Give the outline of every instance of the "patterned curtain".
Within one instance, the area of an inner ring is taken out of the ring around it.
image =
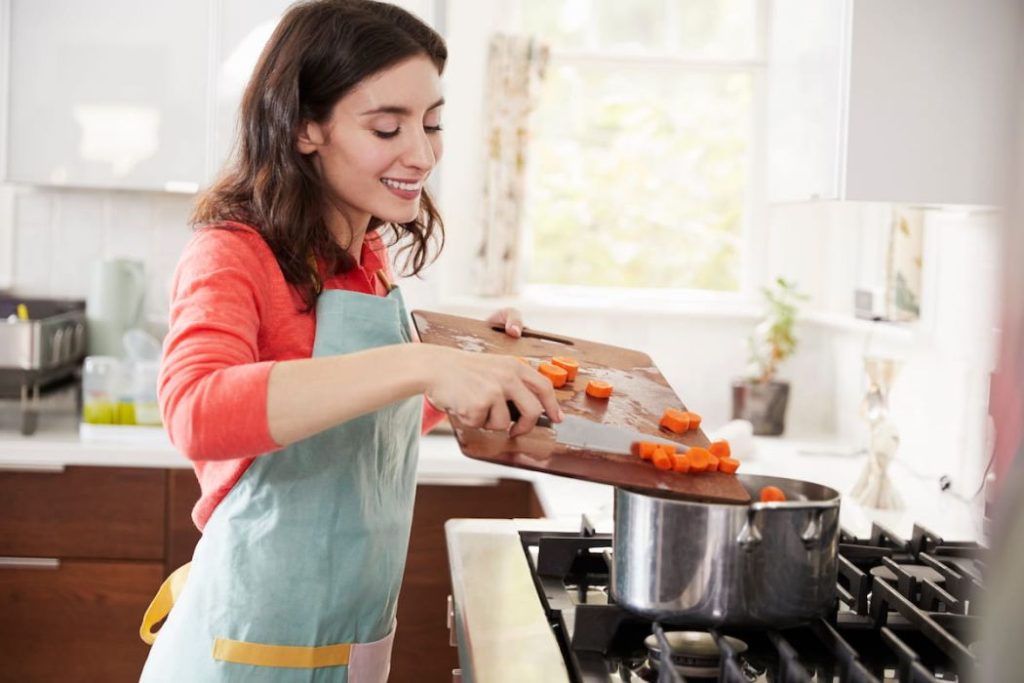
[[[490,39],[485,110],[485,146],[486,150],[483,213],[483,236],[478,254],[481,276],[480,293],[485,296],[507,296],[516,294],[518,290],[521,254],[520,238],[525,182],[524,174],[529,133],[529,115],[536,103],[549,55],[549,49],[531,37],[496,34]]]

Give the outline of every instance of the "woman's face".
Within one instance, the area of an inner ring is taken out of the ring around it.
[[[439,71],[427,56],[415,56],[365,79],[335,104],[328,119],[322,123],[309,122],[299,131],[298,148],[302,154],[316,154],[316,163],[331,195],[330,200],[348,225],[339,226],[331,219],[328,223],[334,229],[357,231],[365,228],[371,215],[391,223],[409,222],[419,216],[423,184],[442,155],[441,124],[442,95]]]

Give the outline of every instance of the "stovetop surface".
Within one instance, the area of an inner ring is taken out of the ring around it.
[[[674,624],[658,624],[616,605],[608,592],[608,570],[612,536],[595,533],[585,525],[581,533],[520,531],[520,537],[544,611],[562,649],[571,680],[586,683],[604,682],[717,680],[730,682],[771,681],[854,681],[858,682],[919,681],[968,681],[976,679],[977,661],[973,639],[978,617],[972,609],[972,599],[980,595],[985,549],[972,542],[948,542],[917,525],[909,542],[876,525],[866,540],[841,531],[836,605],[833,613],[815,622],[791,629],[725,629],[709,632]],[[717,656],[693,658],[679,656],[673,666],[660,665],[643,641],[657,637],[657,630],[671,638],[704,639]]]

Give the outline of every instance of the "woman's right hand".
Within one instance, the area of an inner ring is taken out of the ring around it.
[[[467,426],[497,430],[508,430],[512,423],[506,401],[513,401],[521,415],[508,434],[513,437],[526,433],[533,428],[542,412],[555,422],[562,421],[562,411],[558,404],[551,382],[537,371],[510,356],[472,352],[429,344],[421,344],[422,350],[427,351],[426,397],[433,405],[454,415]]]

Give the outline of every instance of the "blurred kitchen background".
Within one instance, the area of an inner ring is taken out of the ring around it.
[[[502,306],[518,306],[532,328],[646,351],[710,435],[734,435],[748,471],[819,481],[842,491],[843,529],[867,538],[878,521],[907,539],[917,522],[951,539],[981,540],[995,432],[990,410],[1001,415],[1002,462],[1010,462],[1020,440],[1020,270],[1019,210],[1024,148],[1020,123],[1024,8],[1019,0],[402,0],[398,3],[434,25],[448,40],[444,116],[445,155],[430,184],[446,222],[446,251],[421,279],[400,280],[410,307],[481,317]],[[231,153],[237,104],[257,56],[289,2],[285,0],[0,0],[0,569],[0,680],[135,680],[147,650],[136,638],[139,616],[163,578],[190,558],[198,535],[188,516],[199,492],[190,463],[168,444],[154,414],[154,364],[136,363],[110,405],[80,400],[79,367],[85,354],[154,358],[166,326],[171,275],[188,238],[190,207]],[[415,514],[391,680],[444,680],[457,663],[444,618],[452,609],[443,524],[451,518],[550,518],[577,528],[583,512],[601,526],[611,520],[611,487],[466,460],[449,434],[422,439]],[[790,384],[783,434],[744,441],[744,423],[733,422],[735,388],[766,374],[751,361],[776,329],[783,333],[777,379]],[[886,422],[899,437],[891,480],[907,508],[887,514],[850,493],[873,452],[892,455],[871,431]],[[65,300],[77,301],[63,330],[33,357],[31,329]],[[86,360],[84,392],[110,390],[118,360]],[[797,290],[795,324],[789,308],[765,305],[780,279]],[[25,429],[26,385],[52,382],[41,394],[37,424]],[[88,322],[91,347],[81,346],[80,322]],[[1009,196],[1017,203],[1015,221],[1005,216]],[[1000,343],[1009,361],[997,373]]]
[[[781,275],[806,294],[795,329],[800,344],[779,375],[791,383],[786,436],[832,439],[855,448],[866,444],[864,357],[883,356],[901,363],[888,400],[901,437],[899,457],[922,476],[947,478],[962,495],[978,489],[991,448],[987,389],[995,358],[1001,192],[1013,118],[1018,4],[1010,1],[800,2],[793,0],[634,0],[630,2],[405,0],[402,4],[444,32],[451,52],[446,74],[445,157],[434,180],[449,235],[445,253],[423,280],[403,281],[411,306],[479,316],[506,303],[520,307],[533,327],[647,350],[681,396],[713,427],[731,418],[730,382],[748,371],[748,339],[762,311],[759,289]],[[26,297],[87,298],[94,262],[121,257],[145,264],[145,328],[159,335],[167,314],[170,277],[189,232],[187,220],[196,192],[209,183],[230,151],[237,103],[252,65],[287,1],[191,0],[163,5],[122,0],[1,1],[2,185],[0,189],[0,287]]]

